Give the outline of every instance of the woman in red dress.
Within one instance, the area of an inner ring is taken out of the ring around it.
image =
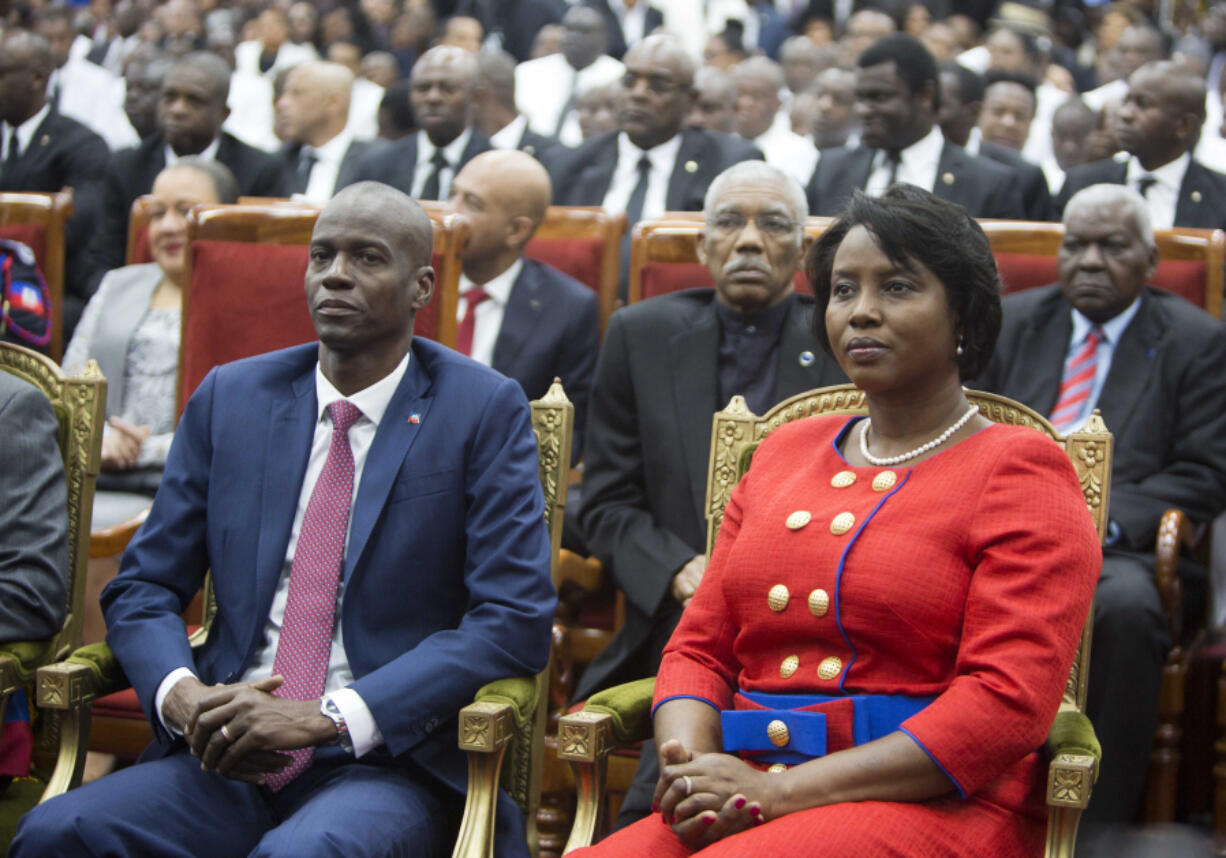
[[[979,373],[991,355],[1000,326],[999,279],[985,235],[963,209],[910,186],[895,186],[878,200],[858,195],[810,253],[808,273],[817,297],[814,334],[867,396],[869,418],[815,417],[777,428],[756,452],[751,470],[732,494],[708,571],[664,653],[655,689],[654,726],[662,769],[653,815],[592,847],[591,855],[701,856],[1036,856],[1045,839],[1044,762],[1039,752],[1057,710],[1102,563],[1099,543],[1074,470],[1062,449],[1032,429],[991,423],[969,404],[960,382]]]

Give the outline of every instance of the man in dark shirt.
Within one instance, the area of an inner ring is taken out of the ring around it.
[[[794,277],[803,260],[806,204],[801,187],[777,168],[749,160],[727,169],[711,182],[704,208],[706,224],[699,243],[699,258],[709,269],[717,287],[679,292],[634,304],[612,315],[598,363],[589,402],[581,521],[587,542],[626,597],[625,626],[582,676],[577,689],[581,697],[612,684],[655,674],[663,648],[705,570],[706,527],[703,513],[712,415],[740,393],[757,414],[793,394],[846,380],[841,371],[815,344],[810,333],[811,298],[793,294]],[[645,747],[634,787],[627,796],[618,824],[626,824],[646,814],[658,773],[654,747]]]

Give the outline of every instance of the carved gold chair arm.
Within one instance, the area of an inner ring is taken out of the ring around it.
[[[490,683],[478,691],[473,702],[461,710],[459,716],[459,747],[468,754],[468,791],[459,835],[452,858],[493,858],[495,825],[499,783],[503,760],[514,735],[531,729],[540,687],[536,678],[509,678]]]
[[[1072,858],[1081,814],[1088,805],[1101,757],[1101,748],[1090,720],[1073,706],[1062,704],[1048,737],[1046,748],[1050,756],[1046,800],[1050,814],[1045,855],[1049,858]]]
[[[1195,549],[1198,539],[1198,529],[1181,509],[1169,509],[1161,517],[1155,543],[1155,580],[1167,626],[1176,647],[1182,639],[1182,585],[1178,575],[1178,564],[1181,550],[1190,551]]]
[[[605,803],[605,788],[608,754],[617,748],[650,738],[651,732],[650,710],[654,691],[654,676],[608,689],[591,696],[580,712],[563,716],[559,721],[558,736],[558,757],[570,763],[574,774],[577,793],[577,803],[574,821],[564,853],[590,845],[598,828]]]

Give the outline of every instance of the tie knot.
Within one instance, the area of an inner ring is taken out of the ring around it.
[[[436,149],[430,160],[435,167],[440,169],[448,167],[449,163],[442,150]]]
[[[1105,333],[1101,326],[1097,325],[1093,325],[1089,330],[1086,337],[1086,343],[1096,346],[1105,339]]]
[[[637,168],[639,172],[645,174],[650,172],[652,164],[650,160],[646,154],[643,154],[637,163]]]
[[[471,310],[485,301],[490,299],[491,296],[479,287],[474,287],[465,291],[462,296],[465,300],[468,309]]]
[[[352,426],[362,414],[359,408],[346,400],[338,400],[328,406],[333,421],[334,431],[346,435]]]
[[[1142,197],[1146,197],[1149,190],[1158,183],[1158,179],[1151,175],[1143,175],[1136,180],[1137,184],[1137,189]]]

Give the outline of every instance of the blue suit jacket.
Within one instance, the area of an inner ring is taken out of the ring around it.
[[[550,579],[549,546],[528,404],[517,384],[435,343],[416,338],[408,368],[376,432],[358,487],[345,562],[342,613],[344,641],[354,683],[384,736],[386,752],[412,762],[463,795],[467,782],[465,762],[456,745],[456,714],[482,685],[497,678],[537,673],[547,662],[555,595]],[[250,665],[264,628],[282,567],[313,437],[317,413],[314,377],[318,348],[313,343],[225,365],[211,371],[185,408],[150,517],[124,556],[120,572],[102,595],[108,638],[159,737],[151,754],[165,754],[174,744],[154,714],[154,695],[161,680],[175,667],[191,667],[205,683],[236,681]],[[193,657],[180,616],[211,568],[218,608],[206,645]],[[515,807],[503,799],[499,827],[504,830]]]
[[[511,290],[493,353],[492,368],[519,382],[529,399],[538,399],[546,393],[555,377],[559,377],[575,408],[573,461],[577,461],[582,450],[588,398],[600,340],[599,302],[595,293],[578,281],[544,263],[525,258],[522,269]]]

